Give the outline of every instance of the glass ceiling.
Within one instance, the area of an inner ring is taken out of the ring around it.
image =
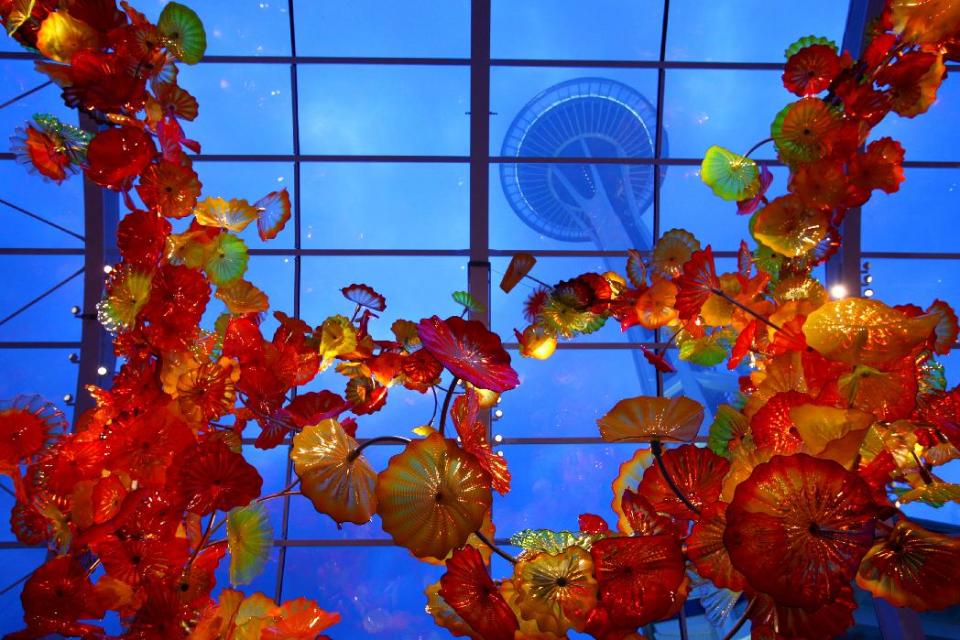
[[[292,310],[312,323],[346,309],[338,289],[352,282],[367,282],[385,294],[389,307],[379,325],[385,329],[395,318],[457,313],[449,292],[467,288],[470,250],[489,256],[494,284],[518,249],[538,254],[537,277],[550,281],[621,265],[626,247],[650,244],[661,231],[683,226],[730,261],[747,226],[699,183],[698,160],[711,143],[742,150],[768,135],[770,120],[789,98],[778,80],[786,46],[811,32],[843,43],[848,10],[845,2],[740,0],[736,4],[673,0],[665,17],[663,2],[643,0],[491,0],[489,122],[471,116],[471,9],[469,0],[295,0],[192,0],[207,29],[209,45],[205,62],[181,69],[180,84],[199,99],[202,114],[186,131],[204,146],[196,166],[206,194],[255,199],[283,185],[294,195],[296,218],[274,242],[261,243],[255,233],[243,236],[252,249],[248,278],[267,292],[275,309]],[[503,415],[492,426],[514,474],[513,491],[493,505],[500,538],[526,527],[570,528],[584,510],[611,516],[609,484],[633,448],[600,443],[594,426],[599,413],[622,397],[642,393],[688,394],[713,408],[735,393],[737,372],[680,366],[677,374],[660,378],[635,359],[632,343],[657,341],[652,332],[621,334],[613,326],[563,348],[548,362],[513,359],[523,384],[500,405]],[[77,392],[77,366],[68,358],[79,351],[82,324],[69,309],[83,303],[84,230],[82,181],[75,177],[59,187],[27,174],[7,153],[0,153],[0,268],[8,279],[0,292],[0,398],[33,391],[56,401]],[[377,522],[339,529],[302,499],[268,502],[278,540],[269,567],[249,588],[280,598],[309,596],[345,617],[334,637],[444,638],[423,612],[423,589],[443,572],[392,546]],[[958,193],[959,85],[949,80],[929,113],[916,121],[893,119],[875,132],[902,140],[907,151],[907,180],[897,195],[877,195],[863,211],[862,252],[878,296],[889,302],[960,301],[960,253],[954,240]],[[400,433],[427,420],[433,409],[432,397],[397,393],[386,410],[361,420],[361,436]],[[44,82],[10,39],[0,38],[0,105]],[[50,85],[0,109],[0,132],[9,132],[37,111],[75,120]],[[558,121],[581,113],[584,140],[543,155],[581,157],[581,162],[545,163],[526,151]],[[265,478],[264,493],[286,487],[291,473],[285,445],[264,453],[250,445],[246,453]],[[522,291],[506,296],[494,285],[490,299],[491,326],[505,336],[522,325]],[[0,531],[0,557],[12,581],[40,563],[44,550],[20,548],[9,531]],[[488,184],[471,186],[471,125],[488,124],[489,144]],[[610,145],[598,143],[610,125],[599,106],[645,130],[647,144],[627,144],[622,133],[609,133]],[[18,629],[20,614],[16,587],[0,595],[0,632]],[[869,606],[857,614],[859,637],[871,637],[876,621]],[[916,515],[960,523],[960,504]],[[381,469],[397,449],[387,444],[369,449],[373,466]],[[154,19],[167,0],[141,0],[133,3]],[[542,231],[548,218],[580,240]],[[950,384],[960,383],[960,360],[955,355],[947,372]],[[655,637],[677,637],[677,623],[664,623]],[[775,167],[774,192],[784,190],[785,171]],[[690,618],[690,633],[707,633],[701,619]],[[578,105],[546,117],[573,95]],[[306,390],[322,389],[331,379],[321,375]],[[2,492],[0,510],[11,507],[13,498]]]

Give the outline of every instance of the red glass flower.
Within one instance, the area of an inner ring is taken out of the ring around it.
[[[510,355],[503,349],[500,337],[491,332],[480,322],[453,317],[443,320],[434,316],[420,321],[418,328],[418,334],[425,348],[454,375],[480,388],[500,392],[515,388],[520,382],[516,372],[510,365]]]

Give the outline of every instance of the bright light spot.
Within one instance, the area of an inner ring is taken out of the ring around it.
[[[97,374],[101,376],[103,376],[107,374],[107,368],[104,366],[99,366],[97,370]]]
[[[873,279],[873,276],[868,274],[864,278],[864,283],[868,284],[872,283]]]
[[[497,454],[500,457],[504,457],[504,455],[503,451],[498,451]]]
[[[502,442],[503,438],[504,437],[500,434],[496,434],[494,437],[494,441],[500,443],[498,442]]]
[[[228,79],[222,78],[219,83],[219,87],[224,90],[228,89],[230,86]]]
[[[836,284],[831,287],[829,291],[832,298],[836,299],[840,299],[844,298],[849,294],[845,286],[841,284]]]
[[[502,409],[496,409],[494,412],[494,417],[498,419],[503,417],[504,413]]]
[[[875,296],[875,292],[872,288],[868,288],[864,290],[863,295],[868,298]]]
[[[282,176],[280,176],[277,178],[277,182],[283,182],[285,178]]]
[[[103,270],[104,274],[109,274],[113,272],[113,267],[110,265],[104,265]]]

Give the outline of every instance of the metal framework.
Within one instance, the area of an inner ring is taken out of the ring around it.
[[[290,56],[208,55],[201,64],[268,64],[289,66],[293,141],[291,154],[205,154],[194,157],[197,162],[290,162],[293,167],[294,248],[290,249],[251,249],[250,255],[289,256],[294,260],[294,316],[300,317],[302,257],[307,256],[463,257],[468,259],[467,289],[487,310],[471,314],[476,319],[490,323],[490,258],[509,256],[517,252],[489,246],[489,165],[517,160],[490,154],[490,77],[492,67],[543,67],[597,69],[649,69],[657,71],[657,99],[656,146],[653,158],[523,158],[524,163],[654,164],[655,168],[653,223],[655,237],[659,235],[662,208],[660,182],[664,166],[699,166],[700,158],[663,157],[662,135],[665,94],[670,70],[780,70],[783,62],[737,62],[675,61],[666,59],[670,0],[665,0],[658,60],[503,59],[490,58],[491,0],[472,0],[470,58],[301,56],[297,52],[294,0],[288,0]],[[458,66],[470,68],[470,155],[346,155],[301,153],[298,68],[310,65]],[[470,165],[469,246],[461,249],[306,249],[301,243],[301,164],[333,162],[362,163],[454,163]],[[0,248],[0,255],[84,255],[85,281],[83,308],[88,315],[100,297],[103,283],[102,266],[117,260],[114,244],[119,205],[115,194],[104,195],[92,184],[84,189],[85,232],[83,237],[16,204],[17,192],[0,191],[0,209],[34,218],[85,241],[84,248]],[[81,348],[77,413],[86,405],[83,385],[101,380],[95,369],[103,364],[113,371],[112,352],[107,337],[94,319],[86,320],[81,341],[0,341],[0,349]],[[845,249],[827,268],[829,283],[844,283],[852,293],[859,293],[861,258],[960,260],[960,253],[862,252],[860,245],[860,210],[850,212],[845,228]],[[290,496],[284,497],[282,524],[275,543],[279,550],[275,597],[282,595],[288,547],[339,547],[362,548],[393,546],[388,539],[289,539]],[[843,43],[846,50],[860,51],[867,19],[876,13],[879,0],[851,0]],[[918,638],[918,621],[877,606],[886,640]],[[574,444],[588,446],[605,444],[599,438],[503,438],[498,445],[535,445]],[[533,250],[528,252],[545,257],[624,257],[626,252],[578,250]],[[638,348],[639,342],[580,342],[560,344],[562,350],[621,350]],[[960,168],[960,162],[908,161],[904,166],[919,168]],[[29,53],[0,52],[0,60],[31,60],[36,57]],[[40,85],[0,104],[4,107],[47,86]],[[51,289],[26,304],[18,314],[45,297]],[[716,251],[717,257],[735,257],[735,251]],[[666,347],[658,338],[644,346]],[[289,458],[285,474],[288,481],[293,478]],[[664,392],[662,374],[658,374],[658,393]],[[18,543],[2,543],[1,548],[22,548]],[[11,160],[13,154],[0,152],[0,160]],[[681,620],[680,631],[685,638],[686,626]],[[505,343],[514,350],[516,343]]]

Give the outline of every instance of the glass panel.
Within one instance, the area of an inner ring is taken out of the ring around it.
[[[75,176],[59,185],[35,173],[31,174],[26,166],[10,160],[0,161],[0,183],[7,185],[18,185],[17,189],[4,190],[0,195],[2,199],[82,236],[84,231],[82,190],[83,186],[82,177]],[[81,240],[0,203],[0,217],[5,232],[0,236],[0,243],[5,247],[68,247],[82,249]]]
[[[946,355],[937,357],[938,362],[944,365],[948,388],[951,388],[960,384],[960,350],[955,349]]]
[[[513,163],[490,165],[490,246],[501,249],[535,250],[539,249],[584,251],[603,250],[649,249],[652,243],[654,166],[648,165]]]
[[[469,169],[467,164],[373,163],[308,163],[301,166],[301,204],[303,212],[302,245],[307,248],[419,249],[464,248],[469,247]]]
[[[746,240],[752,248],[756,243],[750,238],[748,227],[750,216],[737,216],[735,203],[722,200],[703,184],[700,178],[699,167],[689,166],[671,166],[665,168],[665,177],[662,183],[660,225],[661,233],[673,228],[681,228],[691,232],[698,238],[703,246],[711,245],[714,251],[737,251],[741,240]],[[785,168],[771,167],[774,179],[768,192],[769,199],[781,195],[786,191],[788,173]]]
[[[294,311],[294,280],[295,258],[291,256],[272,256],[254,255],[249,258],[247,270],[243,277],[267,294],[270,305],[270,313],[264,317],[260,326],[262,334],[268,339],[272,338],[273,333],[279,324],[273,316],[273,311],[282,311],[292,316]],[[226,305],[212,294],[201,323],[204,328],[211,328],[220,314],[226,312]]]
[[[700,435],[707,435],[714,413],[719,404],[729,404],[735,401],[739,393],[738,376],[749,371],[743,363],[739,370],[731,371],[727,369],[727,360],[713,367],[705,367],[680,360],[676,350],[672,349],[667,352],[667,359],[677,369],[675,373],[664,374],[664,395],[668,397],[685,396],[698,402],[705,407],[705,417],[700,430]]]
[[[4,523],[0,527],[0,541],[5,542],[15,542],[16,538],[9,524],[9,516],[15,504],[15,499],[12,494],[14,490],[13,484],[9,477],[0,478],[0,480],[3,489],[0,489],[0,517]]]
[[[303,152],[310,154],[386,154],[465,155],[469,153],[469,67],[343,65],[301,65],[298,69],[301,143]]]
[[[177,83],[196,97],[201,106],[197,121],[182,123],[187,136],[201,142],[203,152],[209,154],[283,154],[292,152],[292,129],[289,66],[274,64],[200,64],[195,66],[181,65]]]
[[[776,115],[790,100],[790,96],[782,89],[778,71],[703,70],[669,70],[666,75],[664,124],[670,143],[670,155],[679,158],[701,158],[710,145],[719,145],[742,154],[757,142],[770,136],[770,124]],[[775,152],[770,145],[753,154],[756,159],[772,158]]]
[[[657,0],[596,0],[589,2],[574,0],[493,0],[491,20],[491,53],[494,58],[525,58],[654,60],[658,58],[661,38],[663,1]]]
[[[203,21],[207,37],[207,55],[290,55],[288,4],[285,0],[204,0],[190,5]],[[149,0],[137,2],[137,8],[145,13],[149,19],[156,21],[168,0]]]
[[[342,621],[328,630],[331,636],[341,638],[440,638],[448,635],[435,626],[431,617],[423,611],[426,601],[424,590],[444,573],[444,568],[419,561],[403,548],[291,548],[287,551],[283,590],[283,599],[302,597],[315,599],[322,608],[340,613]],[[364,580],[364,576],[377,575],[377,580]]]
[[[352,315],[355,306],[342,297],[341,288],[353,283],[366,283],[385,296],[387,307],[378,319],[371,320],[370,329],[375,337],[390,336],[390,326],[395,319],[403,318],[415,321],[434,314],[444,317],[459,314],[463,309],[451,299],[452,292],[466,289],[466,258],[337,257],[333,258],[304,257],[302,267],[301,301],[303,318],[312,324],[318,324],[331,314]]]
[[[514,391],[504,394],[498,407],[504,415],[493,423],[493,432],[506,437],[600,437],[596,421],[623,398],[640,395],[656,395],[655,371],[639,352],[626,349],[588,351],[577,349],[559,349],[546,362],[522,357],[515,351],[511,351],[512,365],[520,374],[521,385]]]
[[[651,70],[520,67],[494,67],[491,71],[491,153],[507,156],[546,157],[652,157],[656,119],[657,73]]]
[[[70,312],[72,305],[83,305],[83,274],[79,273],[65,284],[0,326],[0,341],[30,340],[80,341],[81,323]],[[13,283],[0,288],[0,318],[6,317],[56,285],[74,274],[83,267],[83,256],[72,256],[7,255],[0,257],[0,273],[6,274],[6,278],[15,278]]]
[[[15,129],[22,126],[37,113],[44,113],[56,116],[66,123],[73,124],[77,123],[77,114],[65,106],[60,96],[61,90],[58,86],[51,84],[44,88],[11,104],[0,110],[0,151],[10,151],[13,145],[9,138],[15,134]],[[33,62],[28,60],[0,60],[0,104],[49,81],[48,77],[35,71]],[[3,40],[9,39],[4,35]]]
[[[365,438],[386,435],[398,435],[409,437],[411,430],[417,426],[427,424],[434,413],[435,404],[432,392],[420,393],[397,385],[389,389],[385,408],[375,413],[358,417],[358,437]],[[317,391],[326,389],[344,396],[347,379],[331,369],[320,375],[301,389],[305,391]],[[382,331],[375,330],[375,336],[393,337],[388,325],[382,325]],[[447,374],[443,379],[442,383],[445,387],[450,378]]]
[[[469,57],[470,27],[470,0],[410,0],[395,3],[378,0],[352,0],[348,2],[319,2],[315,0],[296,0],[295,5],[298,54],[320,56]]]
[[[670,6],[667,52],[667,59],[674,60],[748,62],[780,62],[787,47],[801,37],[813,34],[830,38],[840,45],[843,38],[849,3],[832,0],[814,0],[810,2],[770,2],[766,0],[740,0],[734,5],[726,3],[706,3],[696,0],[675,0]]]
[[[293,166],[287,163],[243,162],[194,162],[194,169],[198,174],[202,184],[202,197],[245,198],[252,204],[269,193],[285,187],[289,193],[293,208],[294,192]],[[269,249],[290,248],[295,247],[295,220],[292,214],[283,230],[274,239],[264,242],[259,237],[256,223],[251,223],[240,235],[250,249],[265,248]]]
[[[4,576],[0,583],[0,590],[4,590],[11,584],[33,571],[45,561],[47,549],[13,549],[0,551],[0,562],[4,568]],[[18,585],[0,596],[0,633],[4,634],[19,630],[24,627],[22,606],[20,600],[22,585]]]
[[[907,169],[899,191],[888,195],[881,191],[875,191],[872,198],[862,210],[862,247],[864,251],[930,252],[953,252],[959,249],[955,234],[957,211],[960,207],[960,173],[955,169]]]
[[[505,294],[498,285],[511,259],[507,257],[491,258],[491,272],[492,292],[491,313],[493,330],[500,334],[506,341],[513,341],[513,329],[522,330],[528,323],[523,314],[525,299],[540,286],[526,278],[509,294]],[[625,255],[612,257],[540,258],[530,274],[549,285],[589,272],[602,273],[611,270],[624,273],[626,259]],[[653,333],[638,326],[622,333],[616,320],[609,320],[603,328],[591,334],[575,337],[576,342],[648,342],[653,340]]]
[[[0,377],[0,398],[11,398],[19,394],[29,395],[38,394],[45,399],[54,403],[71,420],[74,408],[64,405],[63,398],[65,394],[75,395],[77,391],[77,366],[68,360],[70,354],[80,350],[58,349],[0,349],[0,371],[8,372]]]
[[[243,445],[243,455],[248,462],[255,467],[263,480],[261,496],[264,496],[282,491],[288,484],[286,478],[289,447],[284,443],[272,449],[263,450],[251,445]],[[269,515],[275,538],[281,538],[282,532],[283,497],[264,501],[264,506]],[[295,496],[294,501],[301,499]]]
[[[322,258],[304,257],[303,261],[301,309],[303,318],[312,325],[319,325],[328,315],[339,314],[351,316],[355,306],[343,298],[340,289],[352,283],[367,283],[386,297],[387,308],[378,319],[372,319],[369,328],[374,337],[388,339],[392,337],[390,326],[398,317],[415,321],[434,314],[444,317],[458,315],[463,309],[449,297],[453,291],[466,289],[466,258],[407,258],[385,257],[366,258],[352,257]],[[397,387],[390,391],[387,410],[359,418],[361,437],[392,434],[405,435],[411,429],[428,421],[434,409],[433,393],[423,394]],[[332,370],[323,374],[306,386],[306,390],[328,389],[342,394],[347,381]]]
[[[500,447],[509,463],[513,478],[510,493],[505,496],[494,494],[494,511],[498,537],[508,537],[518,531],[528,528],[548,528],[556,530],[577,530],[579,514],[586,512],[599,514],[612,524],[617,521],[610,505],[613,497],[611,484],[618,474],[619,465],[630,459],[638,445],[591,444],[587,445],[509,445]]]
[[[338,526],[328,515],[317,512],[308,498],[301,496],[293,496],[291,502],[288,536],[291,540],[326,540],[389,539],[390,535],[383,531],[380,517],[375,514],[370,522],[363,525],[348,523]],[[387,467],[390,458],[402,451],[401,447],[390,445],[372,445],[364,450],[363,454],[378,473]],[[397,422],[392,434],[411,436],[407,424]],[[360,418],[360,427],[358,435],[365,437],[372,435],[364,418]],[[396,417],[398,406],[390,406],[385,411]]]
[[[960,260],[941,260],[869,259],[869,272],[873,277],[872,287],[878,299],[890,305],[912,303],[926,308],[935,299],[943,299],[955,307],[960,306]]]
[[[939,508],[916,502],[900,505],[902,510],[908,517],[955,524],[960,523],[960,503],[950,502]],[[954,460],[944,465],[934,468],[932,472],[938,479],[951,483],[960,483],[960,460]]]
[[[938,89],[936,101],[931,105],[928,111],[915,118],[902,118],[891,112],[871,133],[871,139],[889,136],[903,144],[906,161],[919,161],[936,160],[955,161],[960,160],[960,152],[956,151],[960,143],[960,135],[955,126],[960,108],[960,86],[955,82],[945,81]]]

